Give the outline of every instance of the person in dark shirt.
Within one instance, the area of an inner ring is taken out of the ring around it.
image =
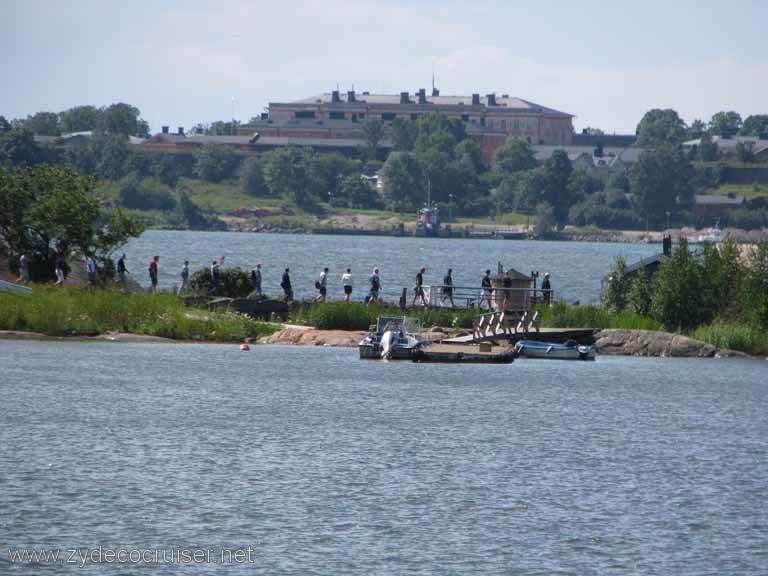
[[[452,307],[456,307],[453,298],[453,287],[452,270],[453,269],[449,268],[446,275],[443,280],[442,294],[441,297],[441,305],[446,299],[450,301]]]
[[[158,268],[159,256],[155,255],[149,264],[149,274],[151,286],[150,287],[150,291],[155,292],[157,291],[158,277]]]
[[[289,272],[289,268],[286,268],[282,276],[280,287],[283,289],[285,302],[288,303],[292,302],[293,298],[293,294],[291,282]]]
[[[126,274],[128,273],[127,268],[125,262],[126,254],[122,254],[117,262],[117,266],[118,282],[121,288],[121,290],[125,291],[127,287],[127,283]]]
[[[425,307],[428,306],[425,296],[423,285],[423,275],[426,271],[426,267],[422,267],[416,275],[416,285],[414,289],[414,295],[413,299],[412,306],[416,306],[417,299],[420,298],[422,303]]]
[[[541,285],[541,288],[543,292],[543,300],[545,305],[549,305],[551,302],[551,286],[549,274],[548,272],[544,274],[544,278]]]
[[[478,308],[482,308],[483,301],[487,302],[489,310],[493,311],[493,305],[491,297],[493,291],[492,286],[490,274],[490,270],[486,270],[486,271],[481,280],[481,292],[480,297],[478,303]]]

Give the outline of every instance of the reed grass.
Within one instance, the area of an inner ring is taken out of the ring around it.
[[[108,331],[124,331],[183,340],[216,339],[233,341],[269,335],[277,329],[277,325],[256,321],[242,314],[201,311],[190,311],[179,298],[169,293],[152,294],[141,292],[126,294],[110,290],[92,290],[76,288],[57,289],[37,286],[31,296],[0,293],[0,329],[34,331],[53,336],[74,335],[94,335]]]
[[[563,302],[558,302],[550,307],[539,307],[543,326],[565,328],[623,329],[642,330],[662,330],[662,325],[651,318],[627,311],[619,312],[612,312],[604,308],[590,305],[570,306]]]
[[[732,322],[717,320],[711,324],[697,328],[691,335],[695,338],[707,342],[719,348],[727,348],[744,352],[754,355],[768,355],[768,333],[752,325],[739,322]]]

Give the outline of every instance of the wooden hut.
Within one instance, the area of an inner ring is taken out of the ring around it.
[[[494,290],[492,297],[495,309],[523,313],[531,310],[533,304],[532,300],[533,278],[510,267],[506,272],[498,274],[491,279],[492,286]],[[505,274],[509,274],[512,290],[508,291],[503,291]]]

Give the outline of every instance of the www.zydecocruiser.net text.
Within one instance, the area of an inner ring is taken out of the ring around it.
[[[167,548],[108,548],[100,546],[96,548],[42,549],[8,549],[9,560],[13,564],[46,564],[69,565],[83,567],[89,564],[251,564],[255,562],[253,555],[253,547],[249,545],[245,548],[222,549],[210,548],[186,548],[178,546]]]

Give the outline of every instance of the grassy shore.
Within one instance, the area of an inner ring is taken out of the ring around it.
[[[246,316],[233,313],[216,313],[205,310],[188,309],[180,299],[169,293],[150,294],[145,292],[126,294],[109,290],[93,290],[74,288],[56,289],[51,287],[35,286],[33,294],[28,296],[0,292],[0,330],[28,330],[52,336],[82,335],[89,336],[109,331],[122,331],[181,340],[207,340],[238,341],[247,338],[258,338],[273,333],[279,327],[273,324],[256,321]]]

